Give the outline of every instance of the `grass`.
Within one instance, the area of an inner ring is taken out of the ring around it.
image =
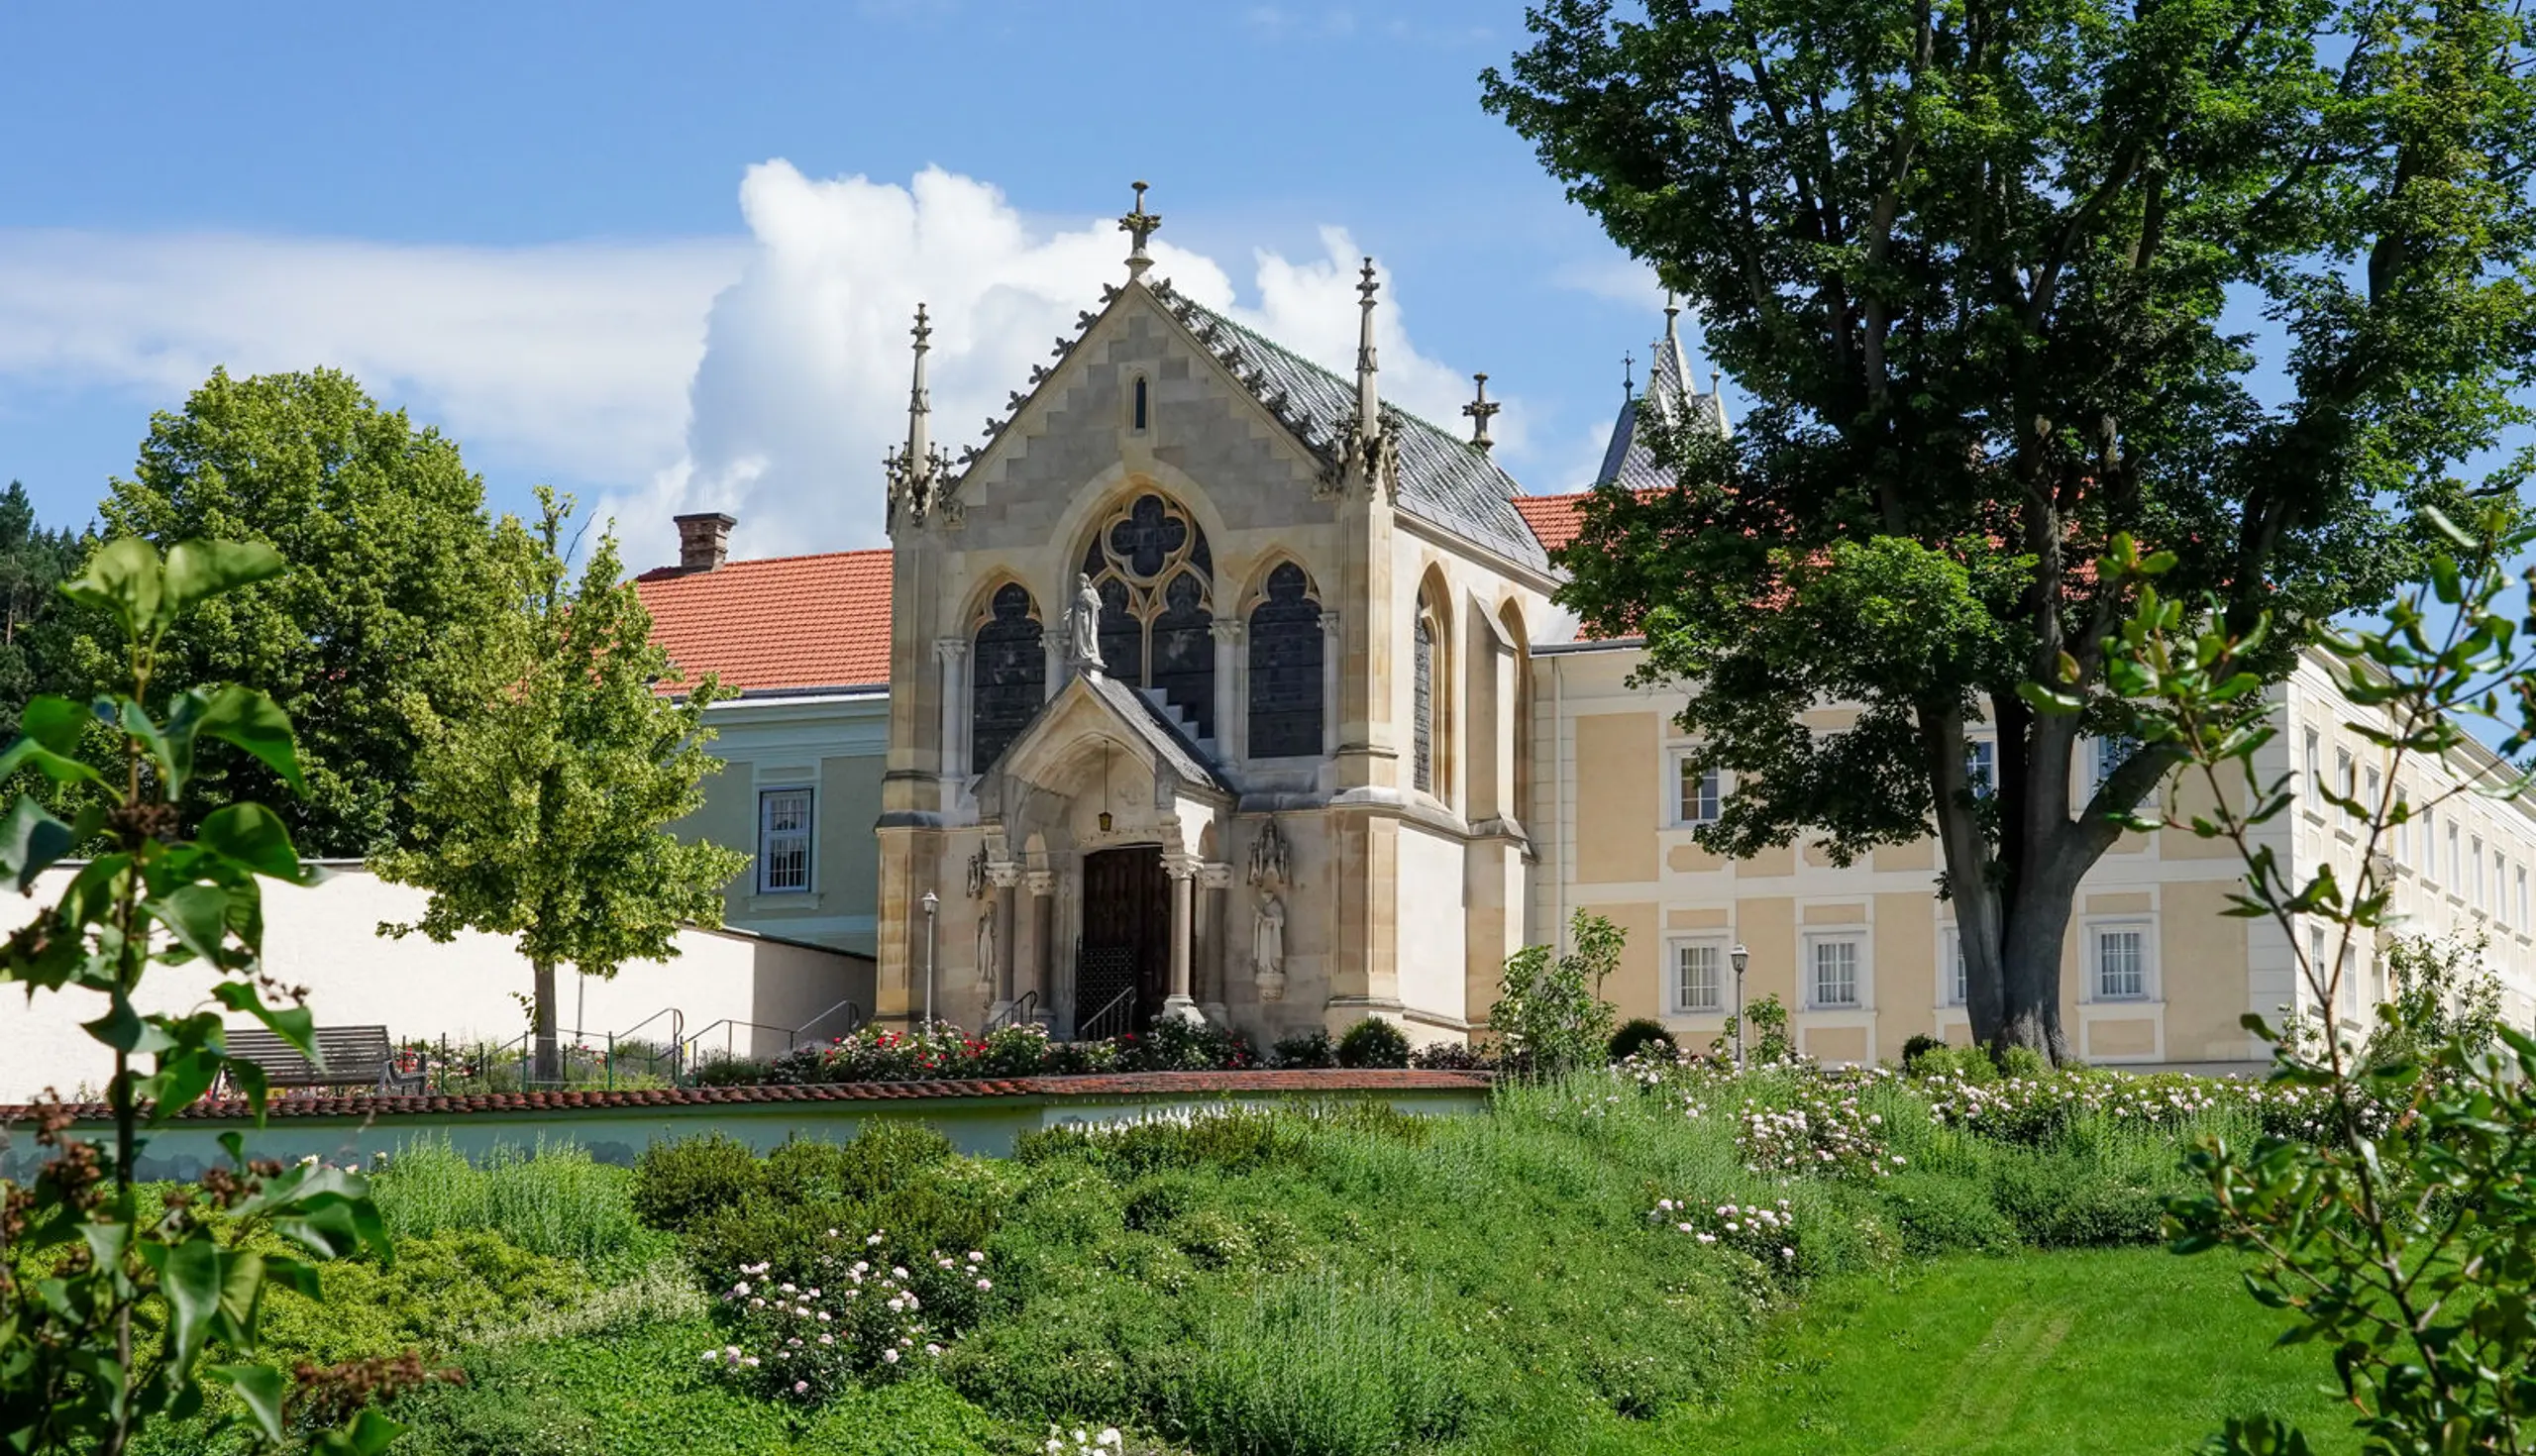
[[[1590,1447],[1595,1456],[1731,1449],[1741,1456],[2027,1456],[2040,1452],[2186,1452],[2231,1416],[2268,1411],[2299,1423],[2320,1452],[2353,1450],[2347,1410],[2322,1392],[2331,1371],[2315,1347],[2270,1348],[2282,1321],[2247,1298],[2226,1256],[2177,1257],[2155,1248],[1949,1259],[1825,1282],[1809,1293],[1801,1309],[1767,1331],[1755,1370],[1713,1405],[1631,1430],[1613,1430]]]
[[[373,1195],[390,1234],[402,1239],[444,1232],[489,1230],[536,1254],[592,1261],[618,1254],[637,1241],[640,1232],[630,1200],[630,1177],[626,1170],[596,1164],[580,1145],[538,1142],[535,1148],[499,1147],[480,1166],[473,1165],[442,1136],[402,1143],[373,1181]]]

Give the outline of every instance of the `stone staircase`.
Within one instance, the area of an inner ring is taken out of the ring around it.
[[[1163,689],[1145,687],[1137,689],[1138,693],[1212,764],[1219,764],[1220,760],[1215,739],[1201,736],[1196,722],[1181,708],[1169,702]]]

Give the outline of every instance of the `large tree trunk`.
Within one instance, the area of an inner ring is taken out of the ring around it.
[[[552,1085],[562,1081],[561,1061],[557,1035],[556,985],[556,968],[552,961],[540,960],[534,963],[534,996],[533,1079],[540,1083]]]

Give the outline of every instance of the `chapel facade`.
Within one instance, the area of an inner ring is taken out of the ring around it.
[[[889,747],[879,820],[878,1017],[944,1016],[970,1026],[1034,1016],[1060,1035],[1098,1036],[1202,1016],[1262,1038],[1380,1014],[1423,1040],[1466,1038],[1522,939],[1534,851],[1526,827],[1529,643],[1549,614],[1549,563],[1484,438],[1462,439],[1383,402],[1373,335],[1379,291],[1369,259],[1359,284],[1360,345],[1352,379],[1324,370],[1192,301],[1151,271],[1140,196],[1127,271],[979,448],[955,464],[932,447],[924,368],[928,324],[919,309],[907,442],[888,463],[892,565]]]

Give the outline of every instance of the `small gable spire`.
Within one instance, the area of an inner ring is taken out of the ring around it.
[[[929,442],[929,394],[925,375],[931,329],[924,304],[919,301],[910,332],[914,341],[907,437],[902,452],[893,452],[885,462],[889,490],[889,522],[895,528],[903,507],[909,520],[921,520],[931,507],[935,493],[949,471],[949,462]]]
[[[1461,413],[1473,420],[1473,436],[1470,443],[1484,453],[1488,452],[1494,447],[1488,433],[1490,419],[1502,409],[1502,404],[1488,400],[1485,393],[1486,373],[1481,372],[1473,374],[1476,390],[1474,401],[1463,406]]]
[[[1374,316],[1378,286],[1372,258],[1365,257],[1356,290],[1360,296],[1360,341],[1357,363],[1358,416],[1361,429],[1370,434],[1378,431],[1379,405],[1376,381],[1378,366],[1374,333]]]
[[[1118,229],[1131,235],[1132,247],[1126,262],[1131,281],[1139,277],[1153,264],[1147,249],[1148,238],[1161,226],[1162,215],[1146,213],[1144,205],[1144,196],[1149,184],[1141,179],[1131,183],[1135,194],[1135,205],[1132,211],[1117,220]]]

